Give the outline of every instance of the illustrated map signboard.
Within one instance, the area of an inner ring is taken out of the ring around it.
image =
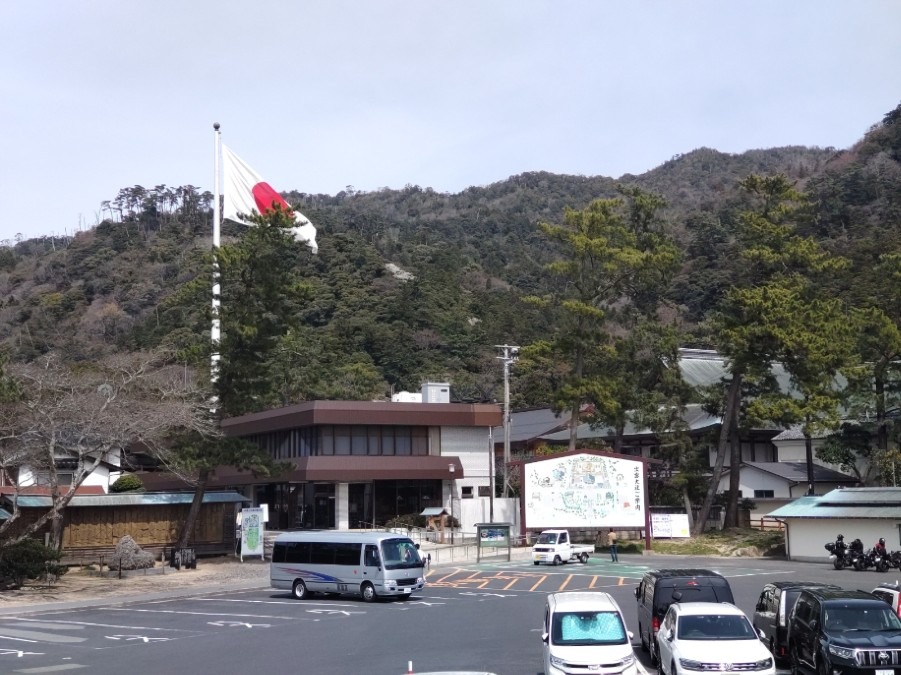
[[[579,453],[532,462],[525,464],[523,492],[526,528],[531,529],[627,527],[645,528],[644,462],[610,456]]]
[[[258,506],[254,508],[245,508],[241,510],[242,517],[241,532],[241,553],[240,557],[242,562],[244,557],[260,555],[259,556],[265,560],[264,549],[264,539],[265,527],[263,519],[264,514],[264,510]]]

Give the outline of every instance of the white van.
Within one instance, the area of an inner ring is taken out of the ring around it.
[[[565,675],[571,673],[598,672],[602,670],[607,675],[638,675],[637,662],[631,645],[632,633],[626,630],[626,624],[621,609],[609,593],[575,591],[551,593],[547,599],[542,636],[544,647],[544,675]]]
[[[297,599],[305,599],[311,592],[359,594],[365,601],[372,602],[381,596],[394,597],[405,600],[424,587],[424,565],[416,544],[407,537],[385,532],[348,532],[310,531],[280,534],[275,540],[270,568],[270,586],[279,589],[290,590]]]

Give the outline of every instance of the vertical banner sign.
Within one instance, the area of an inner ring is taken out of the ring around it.
[[[264,547],[264,509],[259,507],[253,508],[245,508],[241,510],[242,517],[241,534],[241,562],[245,556],[259,556],[265,560]]]

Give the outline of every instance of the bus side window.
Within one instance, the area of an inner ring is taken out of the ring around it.
[[[366,545],[364,553],[364,566],[376,567],[380,564],[377,545]]]

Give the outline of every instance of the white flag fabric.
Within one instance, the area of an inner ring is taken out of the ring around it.
[[[255,213],[265,214],[273,209],[273,204],[277,204],[283,209],[293,213],[296,224],[291,230],[296,240],[305,242],[315,254],[318,250],[316,239],[317,229],[304,215],[290,207],[281,195],[260,177],[257,173],[226,146],[222,145],[224,185],[223,198],[224,203],[223,218],[247,225],[252,225],[240,216]]]

